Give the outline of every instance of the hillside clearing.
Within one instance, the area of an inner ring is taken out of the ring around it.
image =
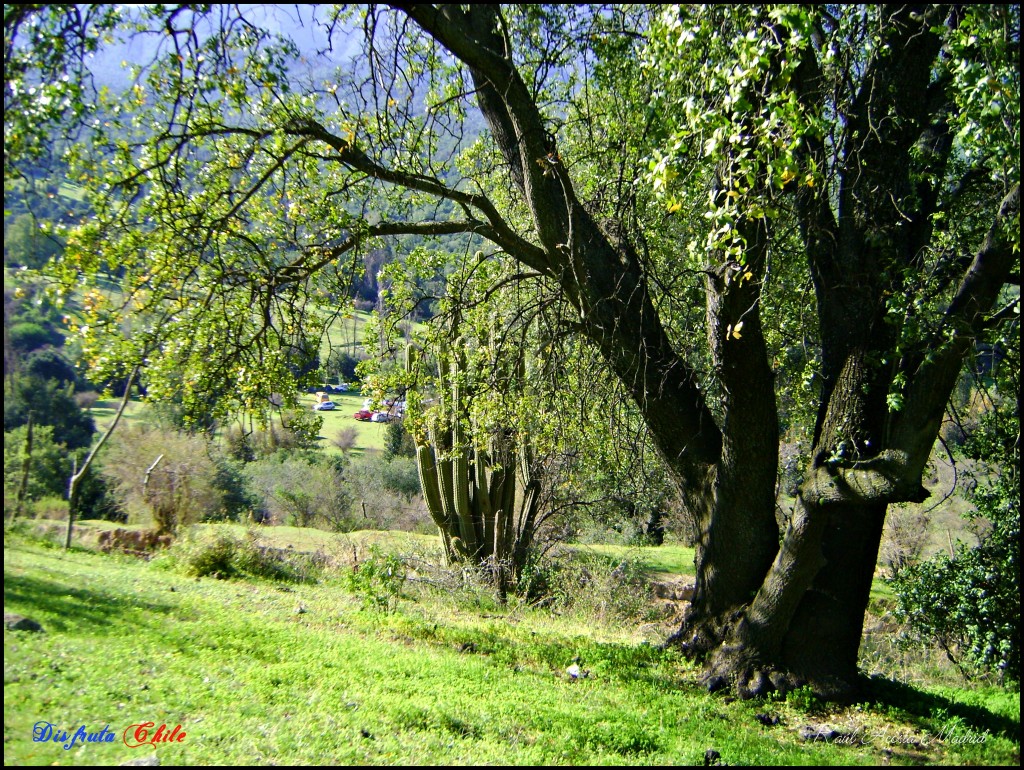
[[[1013,764],[1019,754],[1019,698],[1002,690],[922,692],[880,681],[877,690],[888,702],[823,711],[812,699],[745,703],[707,694],[697,683],[696,672],[675,653],[643,641],[636,625],[572,612],[556,613],[517,601],[503,607],[473,587],[432,590],[427,583],[399,585],[384,605],[368,602],[386,583],[353,580],[345,570],[329,572],[315,585],[190,578],[135,558],[80,551],[62,552],[10,534],[5,541],[5,609],[40,621],[45,633],[5,631],[5,764],[114,764],[156,753],[162,764],[600,764],[617,765],[702,764],[709,749],[730,764]],[[116,742],[72,746],[31,741],[33,728],[41,719],[67,730],[110,728]],[[126,727],[147,721],[181,727],[187,737],[180,742],[129,749],[122,739]],[[590,676],[574,682],[565,671],[576,658]],[[390,564],[367,545],[363,564]],[[809,730],[831,740],[805,740]],[[955,736],[979,738],[977,742],[958,743]]]

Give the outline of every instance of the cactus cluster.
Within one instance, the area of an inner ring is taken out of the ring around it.
[[[467,429],[470,419],[467,397],[467,373],[463,346],[457,343],[453,351],[441,350],[439,366],[439,397],[427,422],[426,435],[417,436],[417,463],[422,490],[430,515],[440,531],[446,563],[470,562],[489,568],[501,593],[515,580],[525,561],[537,519],[540,483],[533,473],[531,451],[527,442],[517,442],[510,431],[496,431],[483,446],[472,440]],[[415,350],[410,346],[407,352],[407,366],[411,371],[415,364]]]

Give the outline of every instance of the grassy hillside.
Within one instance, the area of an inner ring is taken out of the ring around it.
[[[877,682],[870,704],[827,710],[800,694],[785,701],[744,703],[705,693],[689,663],[649,642],[649,627],[615,614],[595,614],[593,602],[540,608],[518,601],[502,607],[476,585],[416,567],[421,542],[414,537],[386,546],[407,554],[404,562],[364,541],[335,537],[317,546],[334,563],[312,584],[186,577],[167,555],[151,562],[78,550],[66,553],[10,533],[5,539],[5,609],[40,621],[44,633],[5,630],[5,764],[115,764],[156,754],[161,764],[407,764],[700,765],[712,749],[728,764],[1015,764],[1019,762],[1019,697],[1000,691],[923,691]],[[59,743],[32,742],[32,728],[42,719],[68,731],[109,729],[117,737],[112,743],[84,743],[65,751]],[[150,721],[186,732],[183,741],[129,749],[121,739],[127,727]],[[576,658],[592,675],[575,681],[565,671]],[[343,558],[352,551],[360,569]]]

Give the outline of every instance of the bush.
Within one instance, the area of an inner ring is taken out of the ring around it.
[[[619,561],[597,554],[566,550],[544,561],[535,556],[527,562],[521,573],[517,591],[529,600],[600,621],[617,620],[624,621],[653,620],[654,605],[652,590],[639,563],[627,559]]]
[[[357,429],[351,426],[342,429],[338,431],[334,440],[335,446],[345,454],[351,451],[357,445],[359,433]]]
[[[972,495],[980,512],[986,513],[991,529],[983,534],[978,547],[969,548],[961,543],[952,559],[944,554],[899,572],[893,582],[898,599],[897,617],[908,624],[913,640],[936,643],[967,677],[973,672],[990,671],[1014,681],[1020,682],[1020,605],[1019,582],[1020,547],[1019,492],[1012,474],[999,475],[991,484],[981,487]]]
[[[403,560],[398,556],[382,553],[377,547],[371,547],[369,557],[353,565],[351,571],[346,573],[345,582],[348,589],[362,597],[364,608],[383,611],[387,613],[393,611],[406,578],[407,568]]]
[[[115,432],[100,457],[102,475],[107,479],[111,495],[116,499],[131,521],[150,524],[161,533],[173,533],[183,526],[212,517],[222,516],[229,505],[218,454],[208,440],[203,437],[140,425],[126,425]]]
[[[345,459],[338,457],[329,457],[320,453],[292,452],[279,452],[265,458],[246,465],[243,472],[252,491],[260,497],[262,510],[266,512],[270,522],[303,527],[316,527],[330,531],[350,531],[356,527],[350,511],[352,499],[345,481]]]
[[[315,582],[323,572],[324,560],[310,554],[286,554],[278,550],[259,545],[257,535],[251,531],[243,538],[228,532],[215,530],[195,537],[188,537],[176,543],[158,558],[162,562],[170,563],[185,575],[192,577],[213,577],[219,579],[229,579],[243,577],[264,579],[283,582],[304,583]]]
[[[414,461],[407,458],[395,458],[389,462],[379,456],[372,455],[354,462],[346,474],[352,497],[353,516],[358,517],[361,527],[372,527],[383,530],[396,529],[432,533],[437,531],[420,496],[419,478]]]
[[[385,461],[379,466],[382,483],[387,491],[403,496],[407,502],[421,492],[418,469],[415,460],[407,457],[395,457],[389,461]]]
[[[965,439],[963,450],[988,470],[987,478],[981,478],[966,495],[977,507],[968,517],[974,521],[980,542],[973,549],[961,543],[952,558],[945,554],[899,572],[893,582],[898,598],[897,616],[908,624],[910,640],[937,644],[966,676],[981,672],[993,672],[1002,680],[1020,681],[1020,544],[1019,351],[1003,360],[1010,375],[1004,374],[988,411],[980,417],[978,426]]]

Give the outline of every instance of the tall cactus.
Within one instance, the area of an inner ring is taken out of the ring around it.
[[[526,559],[536,521],[540,484],[534,477],[530,449],[526,443],[516,447],[511,431],[502,431],[492,437],[486,449],[473,444],[468,437],[469,410],[467,396],[467,370],[464,351],[460,341],[440,367],[439,403],[429,417],[426,435],[414,433],[417,445],[416,457],[421,486],[429,512],[440,533],[446,563],[469,562],[489,567],[502,597],[510,582],[516,579]],[[412,371],[415,365],[415,349],[409,345],[406,360],[407,368]],[[521,491],[517,485],[521,476],[523,483]]]

